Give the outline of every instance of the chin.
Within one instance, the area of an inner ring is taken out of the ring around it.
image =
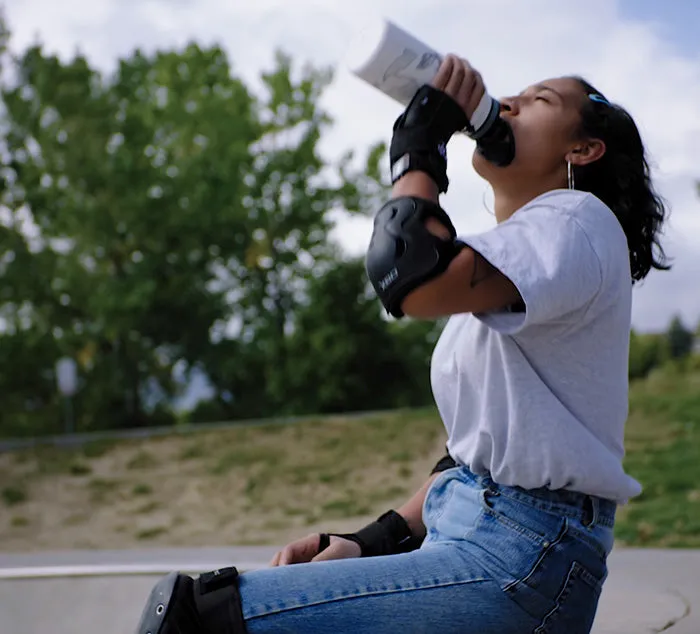
[[[483,157],[483,156],[476,147],[472,156],[472,165],[476,173],[484,179],[489,182],[497,173],[502,172],[504,168],[499,168]]]
[[[522,159],[517,154],[513,162],[504,167],[500,167],[490,162],[480,153],[476,147],[472,156],[472,165],[476,173],[489,183],[492,187],[504,181],[504,177],[511,181],[521,170]]]
[[[481,175],[481,168],[485,160],[478,150],[478,147],[475,147],[472,156],[472,165],[475,170]]]

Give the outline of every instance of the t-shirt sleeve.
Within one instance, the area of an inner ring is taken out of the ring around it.
[[[505,334],[514,334],[532,325],[567,321],[587,306],[600,290],[602,283],[602,269],[600,261],[587,235],[574,216],[566,211],[546,206],[538,206],[524,209],[485,233],[459,238],[483,257],[513,282],[525,303],[525,313],[499,311],[474,315],[489,326]]]

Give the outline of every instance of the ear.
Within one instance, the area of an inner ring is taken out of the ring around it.
[[[599,159],[605,154],[606,148],[605,144],[602,140],[596,139],[591,139],[579,145],[570,151],[565,159],[573,165],[582,166],[589,164]]]

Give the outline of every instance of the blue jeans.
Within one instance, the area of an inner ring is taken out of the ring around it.
[[[277,633],[342,634],[348,633],[453,634],[585,634],[590,631],[607,571],[606,560],[612,547],[615,503],[574,493],[543,490],[531,491],[497,485],[487,477],[476,476],[462,466],[441,473],[432,484],[423,505],[423,518],[428,534],[420,549],[409,553],[388,556],[327,561],[256,570],[242,574],[239,580],[243,611],[249,634]]]

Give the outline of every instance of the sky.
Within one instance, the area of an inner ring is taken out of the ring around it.
[[[344,57],[353,38],[365,24],[382,17],[388,18],[440,52],[452,52],[467,58],[481,72],[490,93],[497,97],[517,93],[531,83],[563,74],[582,74],[610,98],[628,109],[639,125],[648,150],[656,186],[672,210],[662,241],[675,266],[671,272],[654,272],[634,291],[633,326],[642,331],[664,330],[675,313],[692,329],[700,322],[700,203],[695,182],[700,179],[700,37],[700,2],[694,0],[588,0],[584,3],[571,0],[436,0],[412,3],[396,0],[156,0],[4,0],[15,52],[40,40],[46,51],[68,58],[79,50],[98,68],[109,71],[136,47],[146,51],[183,46],[188,41],[224,46],[235,70],[256,91],[261,72],[270,68],[275,50],[287,51],[299,63],[336,66],[335,80],[322,99],[336,123],[322,142],[322,151],[331,160],[351,148],[362,154],[374,141],[389,141],[393,122],[400,112],[400,106],[350,73]],[[450,190],[441,200],[461,235],[485,230],[494,225],[492,192],[471,168],[472,142],[462,137],[450,144],[449,166]],[[340,217],[334,235],[351,255],[365,253],[371,232],[371,219]]]

